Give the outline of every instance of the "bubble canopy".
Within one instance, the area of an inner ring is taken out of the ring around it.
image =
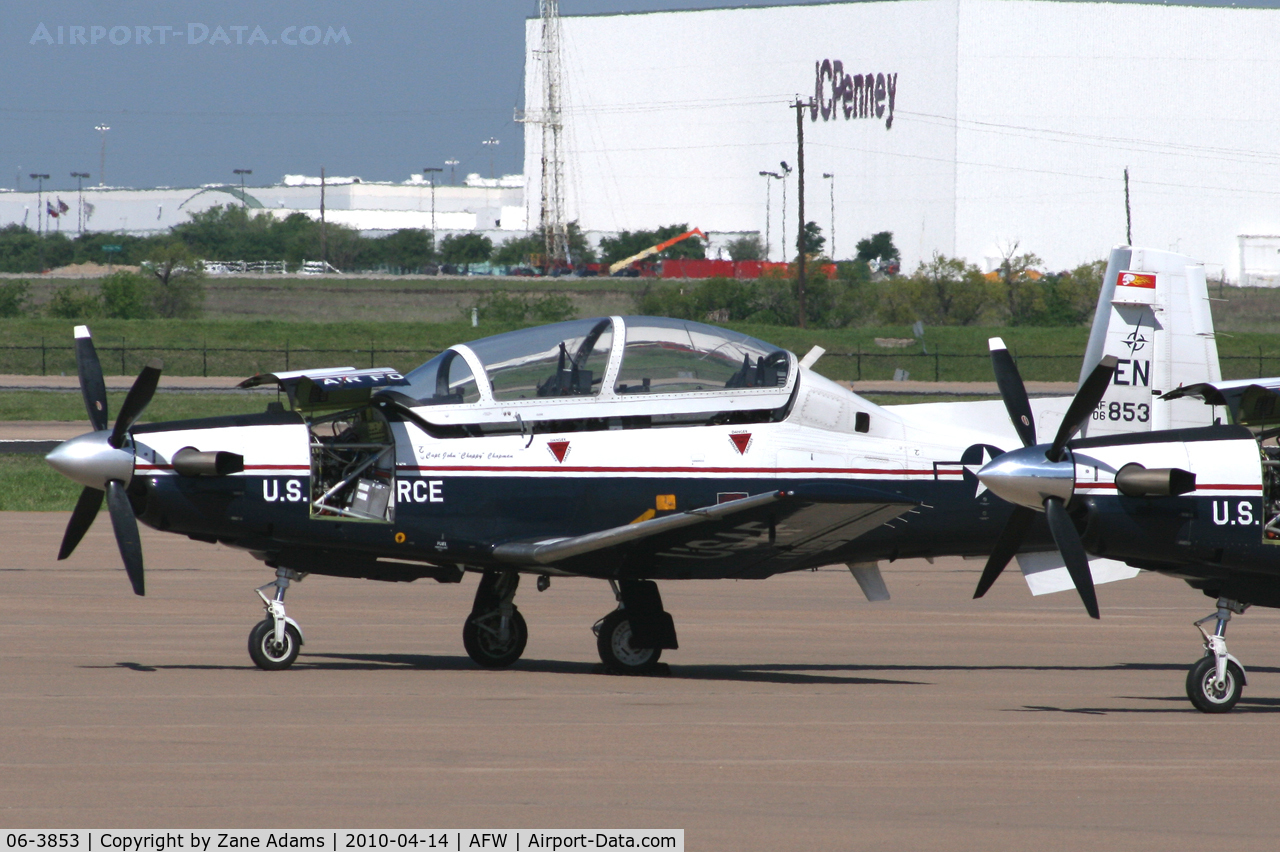
[[[777,391],[788,385],[791,358],[785,350],[744,334],[692,321],[658,317],[630,316],[576,320],[510,332],[452,347],[406,375],[409,385],[399,390],[422,405],[466,404],[489,397],[496,402],[571,397],[635,397],[639,395],[691,394],[771,388]]]

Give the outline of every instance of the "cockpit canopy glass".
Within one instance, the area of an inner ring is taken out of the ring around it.
[[[742,334],[692,321],[650,317],[626,317],[626,342],[615,391],[619,394],[654,393],[681,393],[740,388],[783,387],[787,382],[788,359],[785,351],[769,344]]]
[[[484,339],[468,344],[482,362],[492,387],[494,399],[499,401],[537,398],[598,395],[613,343],[612,321],[606,318],[565,322],[523,330]]]
[[[468,364],[458,352],[451,349],[443,352],[404,376],[410,386],[397,389],[402,393],[417,400],[420,405],[436,405],[470,403],[479,401],[479,392],[476,381]]]

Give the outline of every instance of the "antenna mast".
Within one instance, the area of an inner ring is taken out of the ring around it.
[[[526,112],[516,120],[541,126],[541,193],[539,226],[544,240],[546,262],[549,269],[566,266],[569,262],[567,231],[564,210],[564,164],[561,143],[562,120],[561,111],[560,15],[557,0],[539,0],[541,28],[541,43],[537,54],[542,66],[542,102],[540,110]]]

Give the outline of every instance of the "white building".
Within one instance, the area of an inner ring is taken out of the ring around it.
[[[851,256],[857,239],[891,229],[907,270],[936,251],[991,267],[1012,246],[1039,254],[1051,270],[1105,257],[1112,245],[1126,242],[1124,169],[1129,168],[1133,243],[1191,253],[1234,280],[1241,278],[1242,235],[1280,234],[1280,10],[1025,0],[901,0],[820,5],[570,17],[562,19],[564,136],[568,215],[590,230],[613,231],[682,222],[710,231],[768,230],[774,260],[796,239],[796,173],[779,180],[759,175],[797,164],[795,99],[817,97],[818,107],[805,112],[806,215],[835,236],[837,256]],[[538,22],[527,26],[526,108],[542,108]],[[536,219],[541,149],[540,130],[530,125],[524,146],[529,203]],[[785,182],[787,222],[781,218]]]
[[[402,183],[362,181],[359,177],[330,177],[325,180],[325,218],[329,222],[350,226],[370,235],[406,228],[420,228],[442,231],[523,232],[526,226],[522,175],[513,175],[489,180],[472,173],[462,186],[432,185],[419,174]],[[239,185],[209,185],[204,187],[143,189],[84,187],[84,230],[144,234],[162,231],[189,220],[190,214],[218,205],[246,205],[253,213],[266,212],[281,218],[297,211],[319,219],[321,178],[287,174],[280,183],[268,186],[245,186],[243,197]],[[0,225],[24,224],[35,231],[40,226],[74,235],[81,226],[80,199],[76,190],[46,190],[42,197],[35,192],[0,191]],[[38,224],[37,216],[48,202],[57,210],[59,200],[69,208],[63,215]],[[498,233],[495,242],[506,238]]]

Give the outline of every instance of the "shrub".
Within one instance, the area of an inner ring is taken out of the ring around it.
[[[10,318],[19,316],[27,312],[30,290],[30,282],[24,279],[5,281],[0,286],[0,317]]]
[[[140,274],[127,271],[119,271],[103,278],[100,287],[103,313],[107,318],[130,319],[145,319],[154,317],[156,313],[154,306],[155,294],[155,286]]]
[[[102,301],[100,295],[77,283],[71,283],[55,291],[46,309],[48,316],[63,319],[92,319],[102,315]]]

